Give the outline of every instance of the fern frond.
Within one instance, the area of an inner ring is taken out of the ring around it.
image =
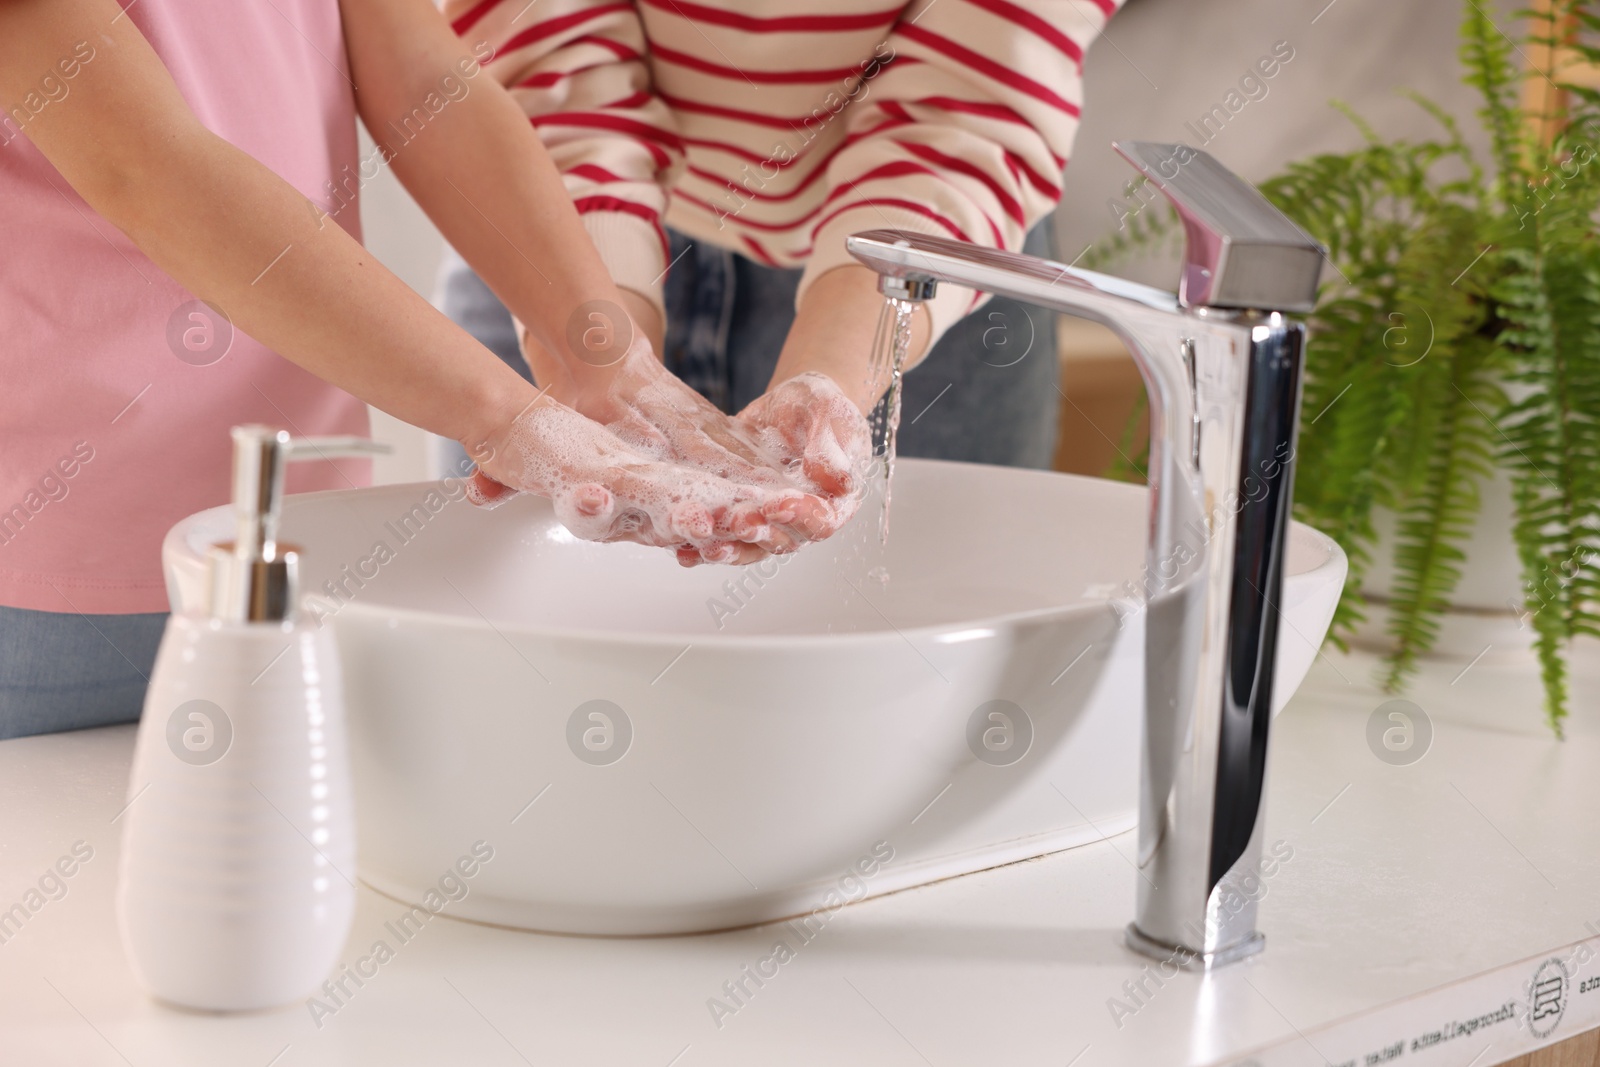
[[[1416,104],[1439,123],[1446,135],[1446,139],[1441,146],[1443,155],[1455,156],[1464,166],[1467,172],[1459,182],[1442,184],[1440,188],[1446,194],[1463,193],[1479,206],[1483,208],[1482,195],[1486,185],[1481,164],[1463,137],[1457,119],[1434,101],[1419,92],[1405,91],[1402,95]]]
[[[1509,208],[1511,203],[1509,191],[1526,183],[1521,148],[1521,116],[1516,106],[1516,89],[1520,76],[1512,58],[1513,44],[1476,1],[1470,0],[1463,7],[1460,56],[1465,72],[1464,81],[1479,91],[1483,104],[1478,113],[1490,137],[1492,159],[1498,171],[1498,184]]]
[[[1406,334],[1421,335],[1404,345],[1386,344],[1391,354],[1386,361],[1395,367],[1392,386],[1403,390],[1408,414],[1395,445],[1389,482],[1396,500],[1419,492],[1427,476],[1428,461],[1448,406],[1454,401],[1450,377],[1454,370],[1449,361],[1431,358],[1434,352],[1450,353],[1480,328],[1483,312],[1476,296],[1480,286],[1466,268],[1474,256],[1482,258],[1476,244],[1480,237],[1479,215],[1466,208],[1447,203],[1432,205],[1395,260],[1395,317],[1406,324]]]
[[[1398,367],[1393,384],[1404,391],[1406,418],[1396,434],[1385,484],[1398,519],[1388,629],[1395,641],[1385,685],[1396,689],[1437,639],[1439,619],[1460,577],[1464,546],[1478,513],[1479,485],[1493,458],[1488,412],[1499,407],[1499,393],[1492,376],[1497,354],[1482,332],[1484,279],[1492,268],[1471,274],[1488,251],[1479,247],[1482,236],[1482,212],[1420,190],[1410,190],[1417,224],[1394,263],[1397,305],[1426,319],[1432,346],[1424,357]]]
[[[1097,239],[1076,261],[1077,265],[1092,270],[1101,270],[1140,253],[1157,253],[1167,250],[1181,239],[1183,231],[1175,212],[1165,200],[1149,202],[1144,198],[1160,196],[1142,178],[1128,184],[1128,195],[1109,204],[1108,209],[1117,220],[1118,228],[1110,234]],[[1147,193],[1135,195],[1137,189],[1147,189]]]
[[[1565,654],[1572,637],[1579,633],[1600,634],[1600,601],[1595,598],[1600,568],[1600,395],[1600,268],[1571,215],[1593,210],[1593,191],[1566,187],[1567,200],[1555,202],[1523,229],[1526,246],[1507,250],[1504,257],[1515,267],[1495,290],[1506,325],[1500,337],[1515,361],[1509,375],[1523,396],[1506,404],[1499,418],[1505,441],[1501,459],[1513,471],[1515,514],[1513,533],[1523,570],[1524,607],[1532,624],[1545,688],[1547,720],[1559,736],[1566,713]]]
[[[1393,691],[1415,670],[1417,658],[1433,646],[1438,634],[1439,620],[1459,579],[1465,556],[1463,548],[1478,513],[1480,481],[1489,473],[1493,457],[1490,441],[1494,431],[1485,413],[1499,406],[1502,393],[1486,370],[1491,346],[1482,339],[1465,342],[1452,351],[1440,353],[1440,361],[1448,365],[1449,395],[1443,398],[1438,436],[1429,453],[1425,476],[1417,491],[1399,502],[1395,554],[1395,576],[1391,591],[1388,631],[1395,645],[1383,684]]]
[[[1363,618],[1360,594],[1363,579],[1370,566],[1376,533],[1372,518],[1374,506],[1382,492],[1379,472],[1385,455],[1405,414],[1381,364],[1365,358],[1350,365],[1342,376],[1319,381],[1316,393],[1334,393],[1331,399],[1319,407],[1304,406],[1297,484],[1307,486],[1308,492],[1297,493],[1296,516],[1326,533],[1345,549],[1350,565],[1344,593],[1336,610],[1330,636],[1339,647],[1346,647],[1346,637]],[[1335,339],[1324,327],[1312,337],[1318,353],[1308,351],[1307,368],[1317,359],[1329,355]],[[1356,353],[1369,353],[1377,348],[1366,336],[1349,334],[1342,343]]]

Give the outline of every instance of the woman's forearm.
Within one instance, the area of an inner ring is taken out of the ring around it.
[[[807,289],[781,353],[769,390],[805,372],[820,372],[830,376],[863,413],[869,413],[891,383],[888,373],[873,373],[870,364],[876,331],[886,301],[877,288],[877,275],[865,266],[843,266],[826,272]],[[920,304],[914,312],[912,334],[905,370],[915,365],[926,353],[930,330],[929,316]]]

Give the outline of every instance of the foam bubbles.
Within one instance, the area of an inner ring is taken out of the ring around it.
[[[557,517],[575,536],[596,541],[629,540],[666,547],[709,547],[723,542],[742,541],[755,544],[771,541],[774,533],[761,509],[783,510],[797,507],[803,493],[793,486],[779,488],[735,482],[698,469],[662,462],[629,446],[608,429],[546,397],[516,418],[497,451],[491,474],[505,485],[551,499]],[[474,503],[498,503],[488,487],[473,482],[467,491]],[[814,506],[832,510],[825,501],[812,500]]]
[[[868,478],[860,471],[872,451],[865,420],[833,381],[820,373],[806,373],[780,385],[733,420],[666,370],[637,331],[621,360],[583,381],[567,399],[584,414],[545,395],[514,421],[488,467],[493,480],[552,499],[557,517],[575,536],[598,541],[625,540],[676,548],[682,561],[692,548],[703,562],[748,562],[753,555],[787,553],[837,532],[858,510]],[[486,476],[468,486],[473,503],[491,507],[510,497]]]

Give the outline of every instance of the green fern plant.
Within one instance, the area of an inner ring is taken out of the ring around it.
[[[1515,99],[1522,80],[1518,50],[1474,0],[1464,0],[1460,54],[1465,82],[1478,91],[1491,157],[1487,170],[1468,148],[1453,117],[1422,97],[1411,97],[1438,122],[1439,135],[1422,141],[1386,140],[1349,111],[1366,143],[1356,151],[1297,161],[1260,186],[1267,198],[1326,245],[1334,268],[1311,317],[1295,501],[1297,517],[1333,535],[1350,556],[1351,572],[1330,636],[1341,648],[1364,613],[1360,588],[1375,546],[1374,510],[1386,507],[1397,517],[1387,626],[1392,642],[1382,681],[1400,689],[1437,638],[1441,615],[1462,574],[1464,546],[1478,517],[1480,485],[1497,465],[1513,482],[1515,540],[1523,572],[1525,618],[1534,631],[1550,726],[1559,737],[1567,710],[1567,651],[1574,636],[1600,636],[1600,146],[1600,91],[1570,86],[1566,129],[1549,148],[1531,142]],[[1525,12],[1527,45],[1554,43],[1572,18],[1585,30],[1600,32],[1600,19],[1582,0],[1560,0],[1547,12]],[[1102,262],[1171,236],[1172,222],[1147,219],[1094,257]],[[1580,43],[1583,58],[1600,64],[1600,51]]]

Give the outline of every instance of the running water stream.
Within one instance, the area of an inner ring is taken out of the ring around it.
[[[912,317],[915,305],[909,300],[888,298],[880,320],[870,366],[875,379],[887,371],[889,375],[889,387],[885,402],[875,409],[872,428],[874,439],[880,439],[879,452],[883,462],[884,482],[883,505],[880,522],[880,541],[886,545],[889,533],[890,509],[898,430],[902,411],[902,377],[912,335]],[[888,579],[886,573],[880,581]]]

